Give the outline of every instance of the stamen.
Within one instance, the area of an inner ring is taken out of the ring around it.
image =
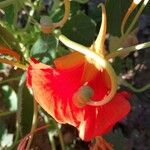
[[[86,85],[85,85],[81,87],[80,87],[78,91],[73,95],[73,101],[75,105],[79,107],[82,107],[88,104],[86,103],[89,102],[94,93],[93,89],[90,87]]]
[[[99,32],[99,33],[95,42],[93,46],[97,54],[98,53],[99,54],[100,53],[103,57],[105,54],[105,46],[104,42],[105,44],[106,33],[107,25],[106,10],[104,4],[100,4],[100,5],[102,9],[102,19],[101,26]]]

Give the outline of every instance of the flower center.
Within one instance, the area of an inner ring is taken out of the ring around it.
[[[75,105],[79,107],[82,107],[86,105],[88,104],[86,103],[91,101],[91,97],[92,97],[94,93],[93,89],[89,86],[85,85],[84,85],[82,86],[78,89],[78,90],[73,96],[73,101]]]

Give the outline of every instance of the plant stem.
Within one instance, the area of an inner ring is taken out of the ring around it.
[[[21,133],[21,126],[20,128],[21,117],[22,103],[22,94],[24,86],[26,79],[25,81],[26,77],[26,74],[24,73],[21,77],[19,84],[19,86],[17,96],[18,97],[17,110],[16,125],[16,130],[15,137],[13,145],[9,148],[9,150],[13,150],[16,145],[17,145],[19,137]]]
[[[52,150],[56,150],[55,142],[54,138],[54,134],[53,133],[48,131],[49,142],[50,140]],[[46,123],[50,124],[49,118],[46,116],[48,115],[46,115],[42,112],[40,110],[40,114],[44,119],[45,123],[48,124]],[[53,120],[53,119],[52,118],[52,120]]]
[[[123,48],[116,50],[113,51],[106,56],[106,59],[114,58],[119,56],[123,56],[129,54],[131,52],[137,51],[143,49],[150,47],[150,42],[147,42],[133,46],[125,48]]]
[[[57,23],[53,23],[54,28],[62,27],[66,22],[68,20],[70,13],[70,0],[64,0],[65,10],[64,17],[61,19],[63,20],[61,20]]]
[[[58,125],[57,121],[56,124],[55,122],[58,133],[61,146],[61,149],[64,150],[65,150],[65,147],[62,134],[61,130],[58,126]]]
[[[26,70],[27,68],[28,67],[24,65],[17,62],[16,62],[9,60],[1,58],[0,57],[0,62],[11,65],[18,68],[23,69],[21,70]]]
[[[124,35],[124,31],[125,25],[130,15],[135,9],[141,1],[141,0],[137,2],[139,3],[135,3],[135,1],[133,0],[133,1],[127,11],[127,12],[124,17],[121,25],[121,31],[122,37]]]
[[[34,134],[40,131],[49,127],[49,125],[45,125],[41,127],[40,127],[33,131],[35,132],[31,133],[31,132],[24,137],[20,142],[17,148],[17,150],[25,150],[26,143],[28,139],[29,139],[31,134]]]
[[[144,1],[139,10],[135,16],[132,22],[128,28],[125,34],[125,36],[129,34],[132,30],[134,26],[137,21],[137,20],[141,14],[145,7],[149,1],[150,0],[144,0]]]
[[[144,86],[141,88],[137,88],[133,86],[125,80],[122,79],[121,82],[121,84],[130,89],[134,92],[139,93],[146,91],[146,90],[150,89],[150,84],[148,84]]]
[[[1,1],[0,4],[0,9],[4,8],[12,4],[14,4],[12,3],[16,1],[14,0],[3,0],[5,1]]]
[[[0,81],[0,85],[8,82],[19,80],[21,77],[14,77],[16,78],[12,78]]]
[[[7,54],[13,57],[18,61],[20,60],[20,55],[16,52],[11,49],[12,48],[3,47],[5,46],[0,46],[0,53],[3,54]]]
[[[94,60],[95,64],[94,64],[97,69],[100,70],[102,66],[107,72],[110,78],[111,84],[111,88],[109,94],[102,99],[102,100],[97,101],[89,100],[91,101],[86,103],[89,105],[96,106],[100,106],[105,104],[112,100],[112,99],[116,93],[117,89],[117,78],[116,74],[114,70],[108,61],[101,57],[97,54],[86,47],[70,40],[66,37],[63,35],[59,35],[58,38],[63,44],[72,49],[84,55],[93,60]]]
[[[54,139],[54,135],[50,135],[50,141],[52,150],[56,150],[55,142]]]
[[[34,133],[35,130],[37,126],[37,122],[38,110],[38,105],[36,101],[34,99],[34,110],[32,123],[31,132],[30,138],[27,145],[26,150],[29,150],[33,139]]]
[[[32,2],[31,0],[28,2],[28,4],[31,8],[31,9],[28,14],[29,14],[28,17],[27,22],[24,28],[20,30],[22,31],[26,31],[28,28],[30,24],[30,22],[32,22],[35,26],[35,22],[36,20],[33,18],[33,16],[34,14],[39,1]],[[36,24],[39,28],[39,24],[36,22]],[[26,9],[25,6],[24,8]],[[34,19],[34,24],[33,22]],[[33,21],[31,21],[31,20],[32,20]]]
[[[9,111],[5,112],[2,112],[0,113],[0,117],[4,117],[8,115],[16,113],[16,111]]]

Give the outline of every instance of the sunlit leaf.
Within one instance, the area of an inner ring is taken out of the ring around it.
[[[8,133],[8,132],[6,129],[2,137],[2,141],[1,139],[0,144],[2,147],[7,147],[11,146],[11,145],[13,142],[13,134],[12,133]],[[1,148],[1,147],[0,146],[0,148]]]

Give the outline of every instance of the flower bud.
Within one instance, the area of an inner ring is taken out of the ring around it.
[[[53,28],[53,23],[50,17],[46,16],[42,16],[40,20],[40,23],[42,32],[47,34],[52,32]]]

